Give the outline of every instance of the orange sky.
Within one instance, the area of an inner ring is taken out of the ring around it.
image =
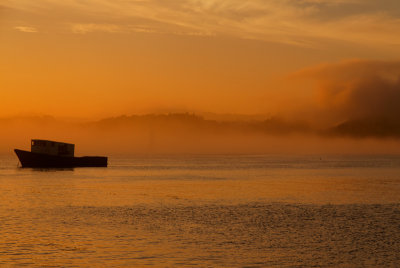
[[[270,114],[282,112],[302,105],[306,106],[317,95],[290,75],[303,69],[340,62],[345,65],[349,59],[359,59],[367,62],[396,60],[400,54],[400,2],[396,0],[328,0],[255,0],[251,1],[227,0],[188,0],[170,1],[148,0],[139,1],[97,0],[80,1],[76,0],[5,0],[0,3],[0,116],[27,114],[43,114],[89,118],[159,111],[182,111],[255,114]],[[315,80],[321,81],[321,74],[315,74]],[[392,68],[391,73],[398,71]]]

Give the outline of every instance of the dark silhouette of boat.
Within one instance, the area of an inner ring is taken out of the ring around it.
[[[22,167],[45,168],[61,168],[84,167],[107,167],[108,158],[103,156],[92,156],[74,157],[74,151],[75,145],[73,144],[46,140],[34,139],[31,142],[31,151],[28,151],[16,149],[14,150],[22,166]]]

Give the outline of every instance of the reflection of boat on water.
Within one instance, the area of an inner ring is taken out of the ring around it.
[[[18,157],[22,167],[38,167],[43,168],[54,167],[58,168],[73,167],[107,167],[108,158],[101,156],[92,156],[74,157],[74,151],[75,145],[67,143],[45,140],[33,139],[31,142],[31,152],[17,149],[14,150]]]

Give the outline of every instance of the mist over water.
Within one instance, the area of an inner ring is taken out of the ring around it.
[[[111,157],[109,168],[41,169],[18,169],[16,156],[1,156],[0,166],[0,265],[73,267],[78,266],[105,266],[109,267],[154,265],[171,267],[178,266],[223,267],[308,266],[397,266],[400,262],[400,176],[400,157],[387,155],[353,156],[314,155],[309,156],[223,155],[159,155]]]
[[[108,118],[98,121],[70,122],[51,117],[26,117],[4,118],[0,119],[0,137],[3,142],[0,145],[0,153],[11,153],[14,148],[29,150],[31,139],[45,139],[72,143],[76,145],[75,152],[77,156],[88,155],[176,154],[327,154],[336,154],[340,153],[355,154],[398,154],[400,150],[400,145],[398,137],[395,131],[383,136],[377,137],[368,132],[368,124],[375,124],[380,127],[380,122],[370,121],[366,126],[362,120],[351,123],[347,122],[334,130],[324,129],[315,129],[301,121],[295,122],[287,121],[281,118],[252,119],[227,121],[218,121],[204,118],[194,114],[183,113],[179,114],[156,114],[123,116]],[[353,136],[345,134],[347,130],[355,128],[353,123],[357,123],[361,132]],[[387,133],[383,128],[378,132]]]
[[[116,0],[0,0],[0,70],[0,267],[144,267],[321,267],[400,267],[400,57],[400,0],[302,0],[204,1]],[[108,156],[109,168],[41,169],[21,169],[12,149],[30,150],[32,138],[76,144],[75,156]]]

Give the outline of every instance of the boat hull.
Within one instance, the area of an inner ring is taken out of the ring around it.
[[[96,156],[70,157],[43,154],[39,153],[35,153],[23,150],[15,149],[15,152],[22,166],[22,167],[43,168],[61,168],[84,167],[107,167],[108,157]]]

